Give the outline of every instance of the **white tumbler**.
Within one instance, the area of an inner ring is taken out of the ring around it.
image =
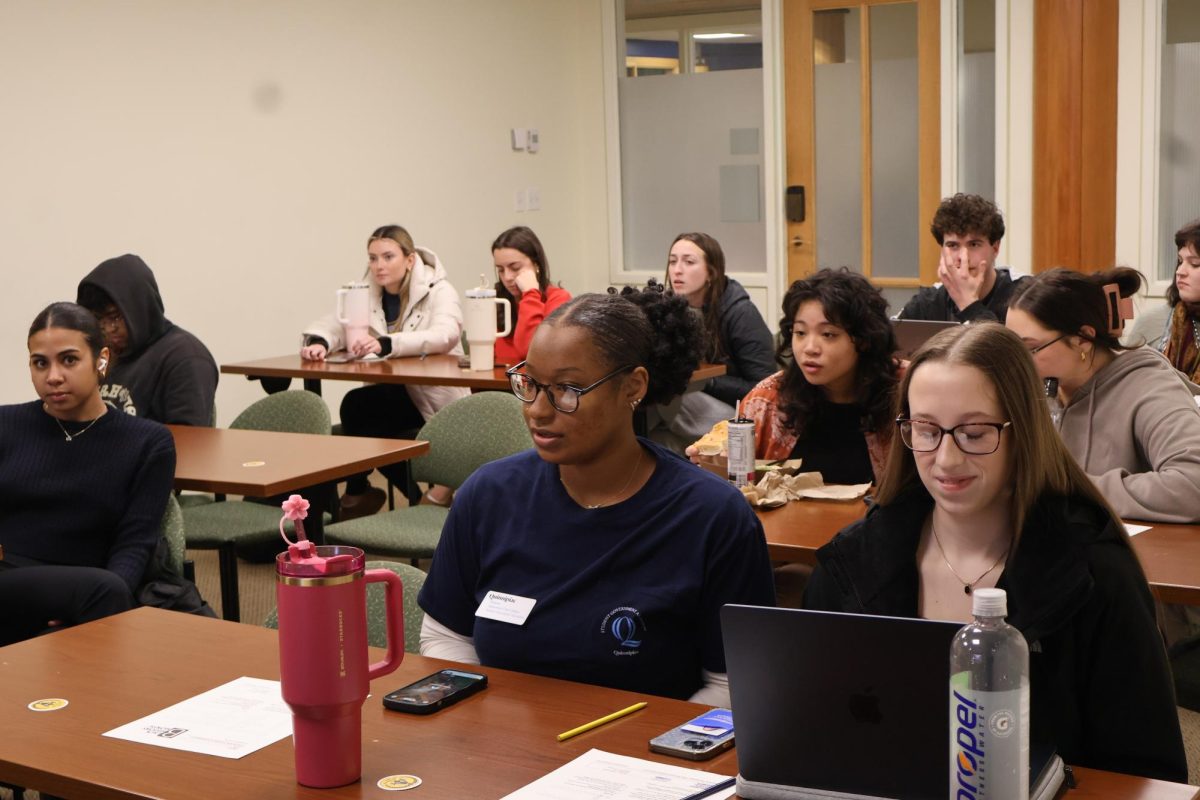
[[[346,284],[337,291],[336,316],[344,331],[345,346],[347,351],[356,340],[366,337],[369,331],[370,299],[369,285],[364,282]]]
[[[471,371],[491,371],[494,367],[494,344],[496,338],[508,336],[511,332],[511,309],[507,301],[496,296],[496,291],[490,287],[479,287],[465,291],[466,300],[464,309],[466,337],[469,347],[470,367]],[[496,308],[498,304],[503,309],[505,322],[503,330],[498,332]]]

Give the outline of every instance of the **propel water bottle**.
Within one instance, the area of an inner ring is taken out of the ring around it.
[[[1004,622],[1007,611],[1006,591],[998,589],[980,589],[973,593],[973,613],[976,619],[962,628],[952,641],[950,657],[950,799],[955,800],[1027,800],[1029,792],[1029,656],[1027,643],[1020,631]]]

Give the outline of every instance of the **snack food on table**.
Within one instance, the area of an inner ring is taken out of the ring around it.
[[[695,442],[694,444],[700,456],[716,456],[726,452],[728,437],[728,420],[721,420],[715,424],[711,430]]]

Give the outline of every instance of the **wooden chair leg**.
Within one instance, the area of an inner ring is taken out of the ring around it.
[[[221,544],[219,551],[219,568],[223,618],[230,621],[240,622],[240,606],[237,567],[237,559],[235,545],[232,541]]]

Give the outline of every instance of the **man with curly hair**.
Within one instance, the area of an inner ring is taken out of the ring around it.
[[[1029,276],[1014,279],[1009,268],[997,268],[995,262],[1005,230],[1002,214],[993,203],[977,195],[959,193],[942,201],[933,218],[931,232],[941,248],[938,276],[940,283],[920,289],[898,315],[903,319],[965,322],[1005,321],[1009,300],[1015,287]]]

